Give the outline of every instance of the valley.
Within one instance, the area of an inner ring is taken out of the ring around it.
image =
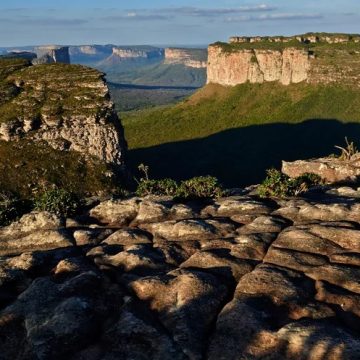
[[[291,37],[231,37],[228,43],[215,43],[204,49],[96,46],[90,45],[75,47],[51,45],[13,50],[0,57],[0,360],[261,360],[358,360],[360,355],[360,150],[360,35],[310,33]]]

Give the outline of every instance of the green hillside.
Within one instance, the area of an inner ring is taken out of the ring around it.
[[[343,144],[345,135],[355,141],[360,139],[360,90],[336,86],[299,84],[287,86],[273,83],[264,84],[245,84],[230,88],[210,84],[184,102],[173,107],[124,114],[122,118],[130,150],[129,159],[134,166],[141,161],[151,166],[153,177],[169,176],[179,179],[202,174],[209,174],[217,176],[228,186],[242,186],[257,182],[263,178],[265,169],[272,166],[280,166],[282,160],[293,160],[306,157],[326,155],[334,151],[334,144]]]

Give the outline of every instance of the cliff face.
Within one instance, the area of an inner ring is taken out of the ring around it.
[[[180,64],[184,65],[188,67],[197,68],[206,68],[207,66],[206,57],[207,59],[207,51],[202,49],[191,49],[169,48],[165,48],[165,64]]]
[[[229,43],[216,43],[209,46],[208,69],[208,83],[217,83],[223,85],[235,85],[247,82],[258,83],[277,81],[285,85],[293,83],[306,82],[310,84],[336,84],[354,87],[360,87],[360,36],[343,34],[310,34],[289,37],[231,37]]]
[[[120,48],[114,47],[112,51],[113,51],[113,55],[122,59],[154,59],[163,58],[165,52],[161,49],[153,48],[154,49],[140,50],[132,49]]]
[[[249,50],[245,49],[230,53],[223,51],[222,47],[214,45],[209,47],[208,52],[208,68],[207,79],[208,83],[217,83],[223,85],[235,85],[247,82],[254,83],[261,83],[269,81],[278,81],[285,85],[302,82],[308,79],[308,73],[310,69],[310,59],[308,51],[294,48],[288,48],[282,51],[272,50]]]
[[[63,63],[68,64],[70,64],[69,47],[55,46],[41,46],[35,48],[38,58],[33,61],[34,64]]]
[[[121,124],[114,110],[103,75],[96,70],[75,65],[53,64],[26,67],[7,76],[4,83],[12,90],[4,103],[0,103],[0,140],[13,141],[24,139],[46,143],[55,149],[69,151],[74,150],[86,155],[91,155],[110,164],[123,165],[123,158],[126,147]]]

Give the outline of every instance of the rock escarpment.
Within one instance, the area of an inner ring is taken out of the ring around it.
[[[42,64],[57,63],[61,63],[70,64],[69,47],[64,46],[60,46],[52,45],[50,46],[42,46],[34,48],[34,49],[37,54],[37,59],[33,60],[34,65],[35,64]]]
[[[334,188],[330,195],[321,192],[315,197],[263,201],[248,194],[211,201],[180,204],[166,198],[132,198],[125,200],[109,200],[92,206],[87,216],[65,220],[46,213],[31,213],[0,231],[0,347],[3,359],[58,359],[66,357],[73,359],[180,359],[184,360],[211,359],[300,359],[317,360],[321,358],[337,360],[358,359],[360,355],[360,261],[360,213],[359,190]]]
[[[261,83],[271,81],[277,81],[285,85],[302,82],[308,79],[308,73],[310,69],[310,60],[308,51],[294,48],[288,48],[283,51],[263,50],[243,50],[235,51],[230,53],[224,52],[221,46],[214,45],[209,47],[208,52],[208,62],[207,83],[217,83],[223,85],[230,85],[232,86],[248,82],[253,83]]]
[[[287,43],[296,41],[300,43],[307,44],[321,43],[321,42],[329,44],[352,43],[360,43],[360,35],[348,34],[342,34],[320,33],[308,33],[303,35],[287,36],[275,36],[271,37],[267,36],[258,36],[252,37],[240,36],[236,36],[230,37],[229,42],[233,44],[240,43],[258,43],[262,42],[267,41],[271,43]]]
[[[358,87],[360,82],[360,36],[341,34],[307,34],[291,37],[231,37],[229,43],[216,43],[208,47],[208,83],[214,83],[233,86],[247,82],[254,83],[259,83],[276,81],[284,85],[295,83],[306,82],[310,84],[337,84],[354,87]]]
[[[114,106],[110,99],[108,88],[101,73],[96,70],[74,65],[53,64],[49,65],[25,66],[21,69],[5,75],[3,81],[5,87],[11,90],[8,97],[0,105],[0,139],[7,141],[17,141],[21,139],[25,139],[37,142],[44,142],[56,150],[75,151],[92,156],[111,164],[119,166],[124,163],[124,153],[126,145],[121,124],[114,110]]]
[[[146,59],[163,58],[164,54],[164,50],[163,49],[151,48],[142,50],[140,49],[135,49],[118,47],[114,47],[113,50],[113,55],[118,57],[122,59]]]
[[[181,64],[189,67],[202,69],[207,67],[207,50],[203,49],[197,49],[175,48],[165,48],[165,59],[164,64]]]
[[[80,46],[69,46],[69,52],[71,63],[77,64],[88,64],[93,65],[93,64],[103,60],[110,56],[112,52],[113,45],[84,45]]]

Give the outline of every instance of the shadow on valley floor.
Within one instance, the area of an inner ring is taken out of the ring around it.
[[[266,169],[273,167],[280,168],[282,159],[288,161],[323,156],[339,152],[333,146],[338,145],[343,146],[345,136],[356,143],[360,143],[360,123],[342,123],[336,120],[309,120],[296,124],[277,123],[251,126],[223,131],[205,138],[169,143],[147,148],[129,150],[128,161],[134,170],[138,164],[143,163],[150,166],[150,175],[154,178],[170,177],[179,180],[201,175],[214,175],[227,187],[238,187],[258,183],[264,178]]]

